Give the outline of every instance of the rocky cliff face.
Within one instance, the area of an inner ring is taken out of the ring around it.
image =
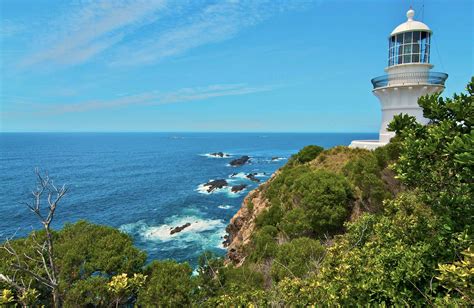
[[[245,198],[241,207],[238,212],[234,215],[229,224],[226,228],[227,234],[224,244],[228,251],[227,254],[228,261],[232,262],[235,264],[240,265],[245,259],[245,255],[244,246],[248,244],[255,229],[255,220],[257,216],[269,206],[268,200],[264,197],[264,193],[267,183],[272,181],[279,172],[274,173],[268,181],[268,182],[259,186],[259,187],[249,193]]]
[[[374,213],[380,211],[383,199],[390,198],[396,195],[403,189],[398,181],[394,177],[394,173],[388,167],[388,162],[382,167],[374,152],[358,149],[352,149],[345,147],[336,147],[331,149],[323,151],[314,158],[304,163],[307,168],[297,171],[308,176],[315,176],[307,171],[316,172],[323,171],[329,174],[336,174],[342,176],[348,181],[352,193],[347,202],[349,213],[346,221],[354,221],[364,212]],[[250,247],[252,236],[256,230],[256,218],[272,206],[266,196],[269,186],[274,190],[279,181],[275,179],[279,176],[288,176],[288,170],[297,170],[303,164],[293,161],[274,173],[268,181],[249,193],[244,200],[242,205],[238,212],[234,215],[226,229],[227,235],[224,244],[227,249],[227,262],[240,266],[244,261]],[[294,199],[292,206],[298,207],[298,198]],[[324,184],[322,176],[313,178]],[[305,194],[313,194],[313,191],[309,190]],[[360,172],[361,167],[366,173]],[[278,238],[279,245],[283,242]]]

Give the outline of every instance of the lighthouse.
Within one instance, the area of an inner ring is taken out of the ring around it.
[[[430,62],[430,56],[432,37],[433,33],[427,25],[414,19],[415,11],[410,8],[406,15],[408,20],[396,27],[389,36],[388,53],[388,66],[384,69],[387,74],[372,79],[373,92],[380,102],[382,113],[382,121],[379,133],[379,140],[353,140],[350,147],[373,149],[387,144],[395,133],[387,131],[387,127],[395,115],[406,114],[413,116],[422,124],[427,124],[428,120],[423,117],[423,111],[417,102],[419,97],[443,91],[445,82],[448,76],[446,73],[432,72],[433,66]]]

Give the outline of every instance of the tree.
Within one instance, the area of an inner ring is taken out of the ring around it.
[[[138,297],[138,304],[145,306],[156,306],[177,307],[190,306],[192,299],[193,284],[191,279],[192,271],[191,267],[186,263],[181,264],[174,261],[153,261],[147,268],[145,271],[148,277],[144,287],[140,289]]]
[[[31,293],[30,289],[31,279],[33,279],[51,291],[52,297],[52,302],[54,307],[59,307],[61,303],[57,265],[54,256],[54,248],[53,233],[51,226],[57,207],[62,199],[66,194],[68,190],[64,184],[61,188],[56,186],[46,173],[43,177],[40,173],[38,168],[35,171],[37,178],[37,187],[32,191],[33,199],[31,203],[26,203],[26,205],[39,219],[43,227],[44,232],[44,236],[37,236],[34,232],[31,238],[34,249],[33,253],[20,256],[18,252],[11,243],[11,239],[7,239],[1,248],[7,251],[7,253],[14,257],[13,261],[8,264],[12,270],[12,275],[0,274],[0,279],[18,291],[20,295]],[[24,279],[18,279],[18,273],[25,274],[30,277],[29,283],[25,283]],[[37,266],[41,266],[44,274],[38,274],[31,265],[32,263]],[[46,202],[46,208],[42,205]],[[29,261],[24,261],[25,257]]]
[[[314,145],[310,145],[306,146],[297,153],[290,158],[287,165],[288,166],[295,164],[303,164],[308,162],[312,160],[318,156],[324,149],[322,147]]]
[[[8,287],[13,291],[17,301],[23,305],[29,305],[42,304],[48,306],[60,306],[64,304],[76,303],[80,299],[84,303],[97,305],[110,302],[115,298],[107,286],[111,277],[121,274],[127,275],[128,282],[133,282],[130,277],[140,273],[146,261],[146,254],[133,246],[133,242],[129,235],[123,233],[112,227],[95,225],[82,220],[73,224],[66,224],[62,230],[54,231],[50,227],[54,212],[59,202],[55,202],[56,198],[45,196],[49,206],[47,214],[43,213],[41,206],[42,186],[47,187],[46,183],[54,186],[51,180],[47,177],[42,177],[37,172],[40,183],[39,188],[34,193],[36,203],[31,208],[47,219],[44,225],[47,230],[33,231],[28,237],[16,239],[6,239],[0,251],[0,286],[4,288]],[[50,264],[54,264],[54,281],[51,274],[52,268]],[[65,191],[65,189],[58,189],[58,192]],[[48,249],[50,245],[53,249]]]
[[[389,127],[397,132],[397,136],[401,141],[401,148],[400,157],[395,166],[395,171],[403,184],[412,189],[419,189],[426,201],[441,213],[448,213],[453,222],[452,226],[461,231],[468,224],[472,224],[474,217],[473,197],[474,193],[474,134],[472,127],[474,119],[474,76],[467,87],[467,94],[454,94],[452,98],[442,98],[439,93],[419,98],[419,104],[423,109],[423,115],[431,121],[425,126],[415,122],[414,118],[403,115],[396,116]]]

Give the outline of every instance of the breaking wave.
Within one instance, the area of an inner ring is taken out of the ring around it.
[[[185,247],[191,244],[197,244],[201,247],[211,248],[212,247],[223,248],[222,243],[225,232],[225,223],[219,219],[206,219],[195,216],[173,216],[165,220],[163,224],[155,226],[149,224],[142,220],[137,222],[123,225],[119,228],[122,232],[137,236],[146,241],[175,242],[171,245],[174,247],[178,246]],[[173,228],[184,225],[190,222],[190,226],[185,228],[180,232],[172,234],[169,233]]]

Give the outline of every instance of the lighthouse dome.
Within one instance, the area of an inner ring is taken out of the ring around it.
[[[430,28],[425,24],[421,22],[414,20],[415,11],[411,8],[407,13],[407,21],[399,25],[392,31],[391,36],[401,33],[411,31],[420,31],[431,32]]]
[[[389,54],[388,65],[389,67],[402,64],[420,63],[429,64],[431,36],[432,32],[428,26],[423,23],[413,19],[415,14],[414,10],[410,8],[406,15],[407,15],[407,21],[396,27],[392,32],[389,38]]]

